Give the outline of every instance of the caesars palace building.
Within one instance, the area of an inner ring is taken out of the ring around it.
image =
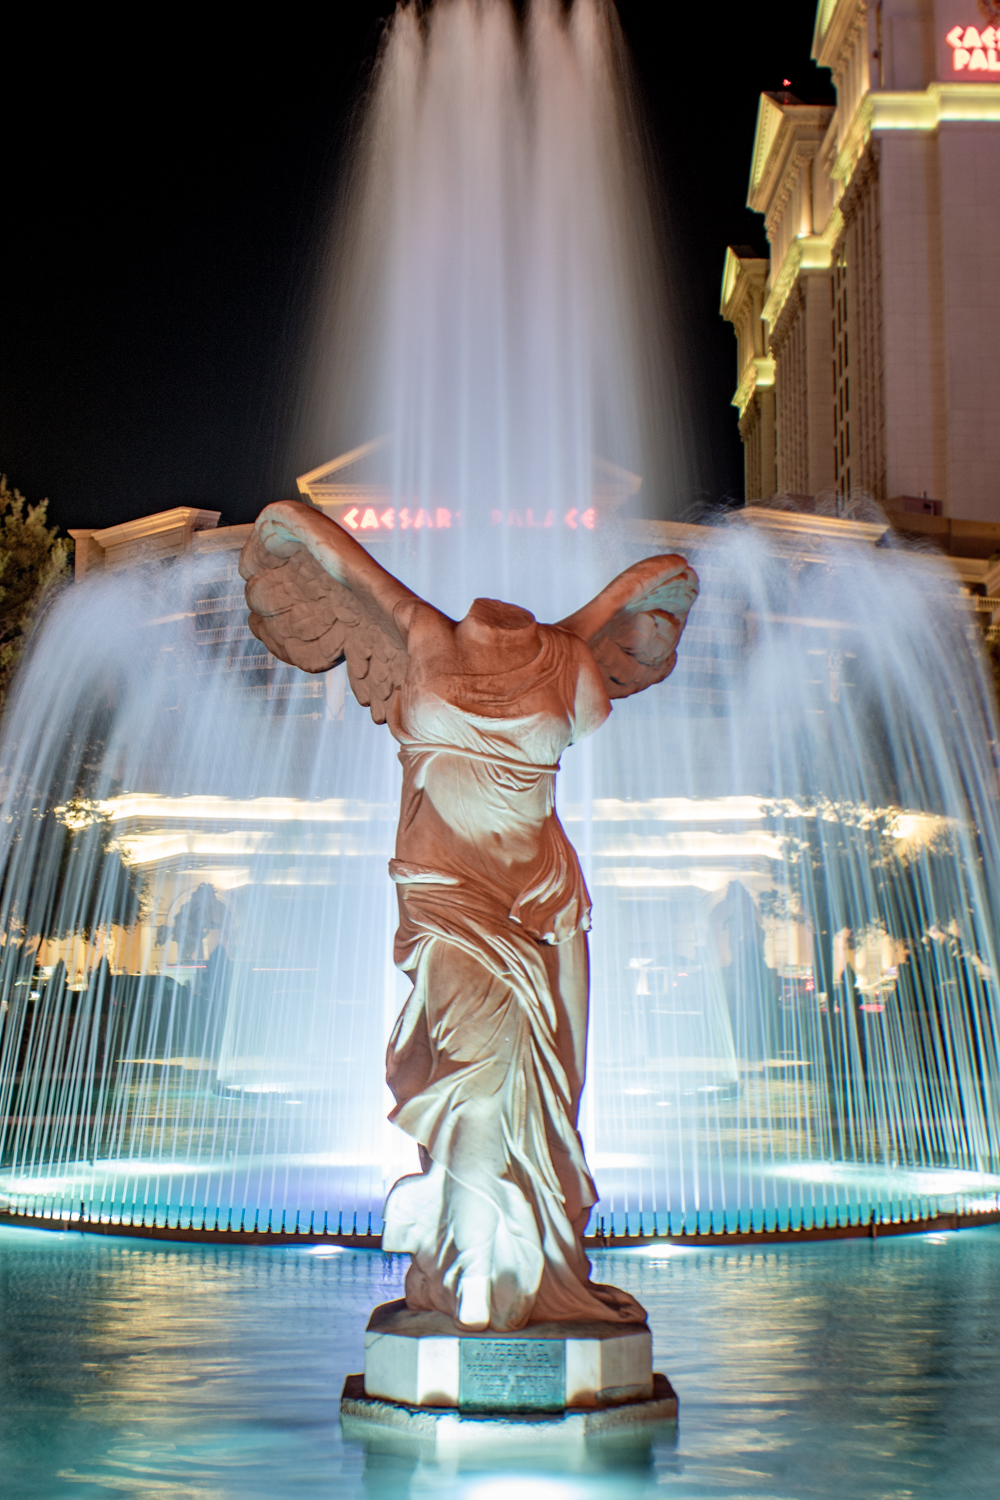
[[[831,491],[844,502],[852,489],[864,491],[884,507],[897,529],[925,535],[954,557],[984,560],[1000,550],[1000,427],[996,406],[1000,360],[1000,0],[818,0],[811,57],[834,77],[837,105],[807,104],[786,91],[761,94],[751,161],[747,206],[764,217],[770,257],[732,246],[725,255],[720,311],[737,333],[738,382],[734,399],[745,451],[746,500],[766,503],[774,495],[812,496]]]

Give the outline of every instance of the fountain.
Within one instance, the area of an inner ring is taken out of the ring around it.
[[[1000,875],[993,700],[974,618],[945,561],[896,547],[875,507],[809,517],[759,508],[701,525],[628,519],[639,481],[663,511],[681,512],[691,479],[679,370],[657,362],[670,305],[658,285],[653,226],[614,11],[594,0],[576,0],[568,14],[539,0],[518,23],[508,5],[453,2],[418,20],[410,7],[396,14],[380,58],[332,261],[302,423],[316,458],[371,438],[342,467],[302,482],[400,579],[459,618],[475,595],[495,595],[559,619],[637,558],[681,550],[703,580],[670,690],[619,703],[602,734],[565,754],[559,808],[594,897],[591,1067],[580,1119],[600,1193],[589,1232],[604,1237],[842,1229],[996,1209],[1000,1175],[996,943],[989,897]],[[386,1039],[406,992],[390,961],[395,904],[385,875],[399,800],[399,765],[334,672],[314,680],[274,662],[246,630],[235,537],[204,535],[184,558],[89,577],[57,600],[35,640],[1,731],[2,819],[8,833],[0,892],[0,1207],[16,1217],[164,1233],[378,1236],[386,1189],[417,1166],[415,1147],[385,1120],[392,1103],[381,1081]]]

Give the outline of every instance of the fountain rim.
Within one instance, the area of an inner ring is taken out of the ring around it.
[[[725,1230],[689,1234],[603,1233],[584,1236],[584,1248],[589,1251],[657,1247],[704,1248],[764,1244],[799,1244],[952,1232],[1000,1224],[1000,1207],[975,1211],[952,1211],[922,1217],[902,1216],[895,1218],[875,1213],[853,1222],[794,1228],[766,1227],[759,1230]],[[108,1216],[75,1213],[55,1215],[26,1209],[19,1211],[0,1210],[0,1227],[144,1240],[151,1242],[275,1248],[302,1246],[316,1246],[382,1252],[382,1235],[371,1231],[333,1232],[287,1229],[282,1226],[242,1228],[187,1227],[114,1221]]]

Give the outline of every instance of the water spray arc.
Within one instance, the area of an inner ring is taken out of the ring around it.
[[[459,617],[474,595],[513,599],[547,619],[564,616],[636,557],[679,550],[703,578],[669,696],[620,703],[599,739],[565,755],[559,809],[595,898],[590,1069],[582,1131],[602,1195],[593,1231],[748,1232],[996,1206],[1000,1177],[996,938],[988,915],[1000,868],[992,697],[971,617],[944,564],[885,545],[884,526],[834,522],[785,539],[746,517],[708,528],[622,519],[638,475],[655,495],[683,495],[689,481],[677,374],[656,369],[649,333],[661,326],[648,197],[624,127],[630,110],[613,13],[578,0],[567,17],[536,3],[519,31],[506,5],[454,4],[396,16],[375,79],[313,378],[313,459],[388,434],[313,488],[394,574]],[[6,851],[0,894],[0,1205],[133,1223],[247,1231],[377,1232],[385,1189],[416,1164],[407,1141],[385,1121],[384,1044],[404,994],[390,957],[395,914],[386,874],[400,790],[394,751],[345,692],[340,670],[314,680],[276,664],[249,635],[233,549],[88,578],[57,602],[23,670],[0,742]],[[368,509],[393,523],[359,530]],[[662,444],[649,412],[666,412]]]

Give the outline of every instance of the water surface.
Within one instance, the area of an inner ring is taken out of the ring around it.
[[[648,1448],[619,1447],[530,1455],[509,1444],[502,1457],[451,1464],[413,1454],[370,1451],[342,1440],[337,1407],[344,1377],[363,1366],[363,1328],[372,1304],[400,1295],[405,1260],[366,1252],[323,1254],[297,1249],[184,1247],[0,1229],[0,1493],[8,1500],[111,1494],[208,1500],[242,1497],[323,1496],[377,1500],[429,1496],[442,1500],[573,1500],[577,1497],[724,1497],[781,1500],[996,1496],[1000,1441],[1000,1344],[996,1329],[1000,1282],[1000,1227],[952,1234],[797,1246],[600,1254],[596,1274],[630,1289],[649,1308],[657,1368],[668,1373],[680,1396],[680,1424],[659,1431]]]

